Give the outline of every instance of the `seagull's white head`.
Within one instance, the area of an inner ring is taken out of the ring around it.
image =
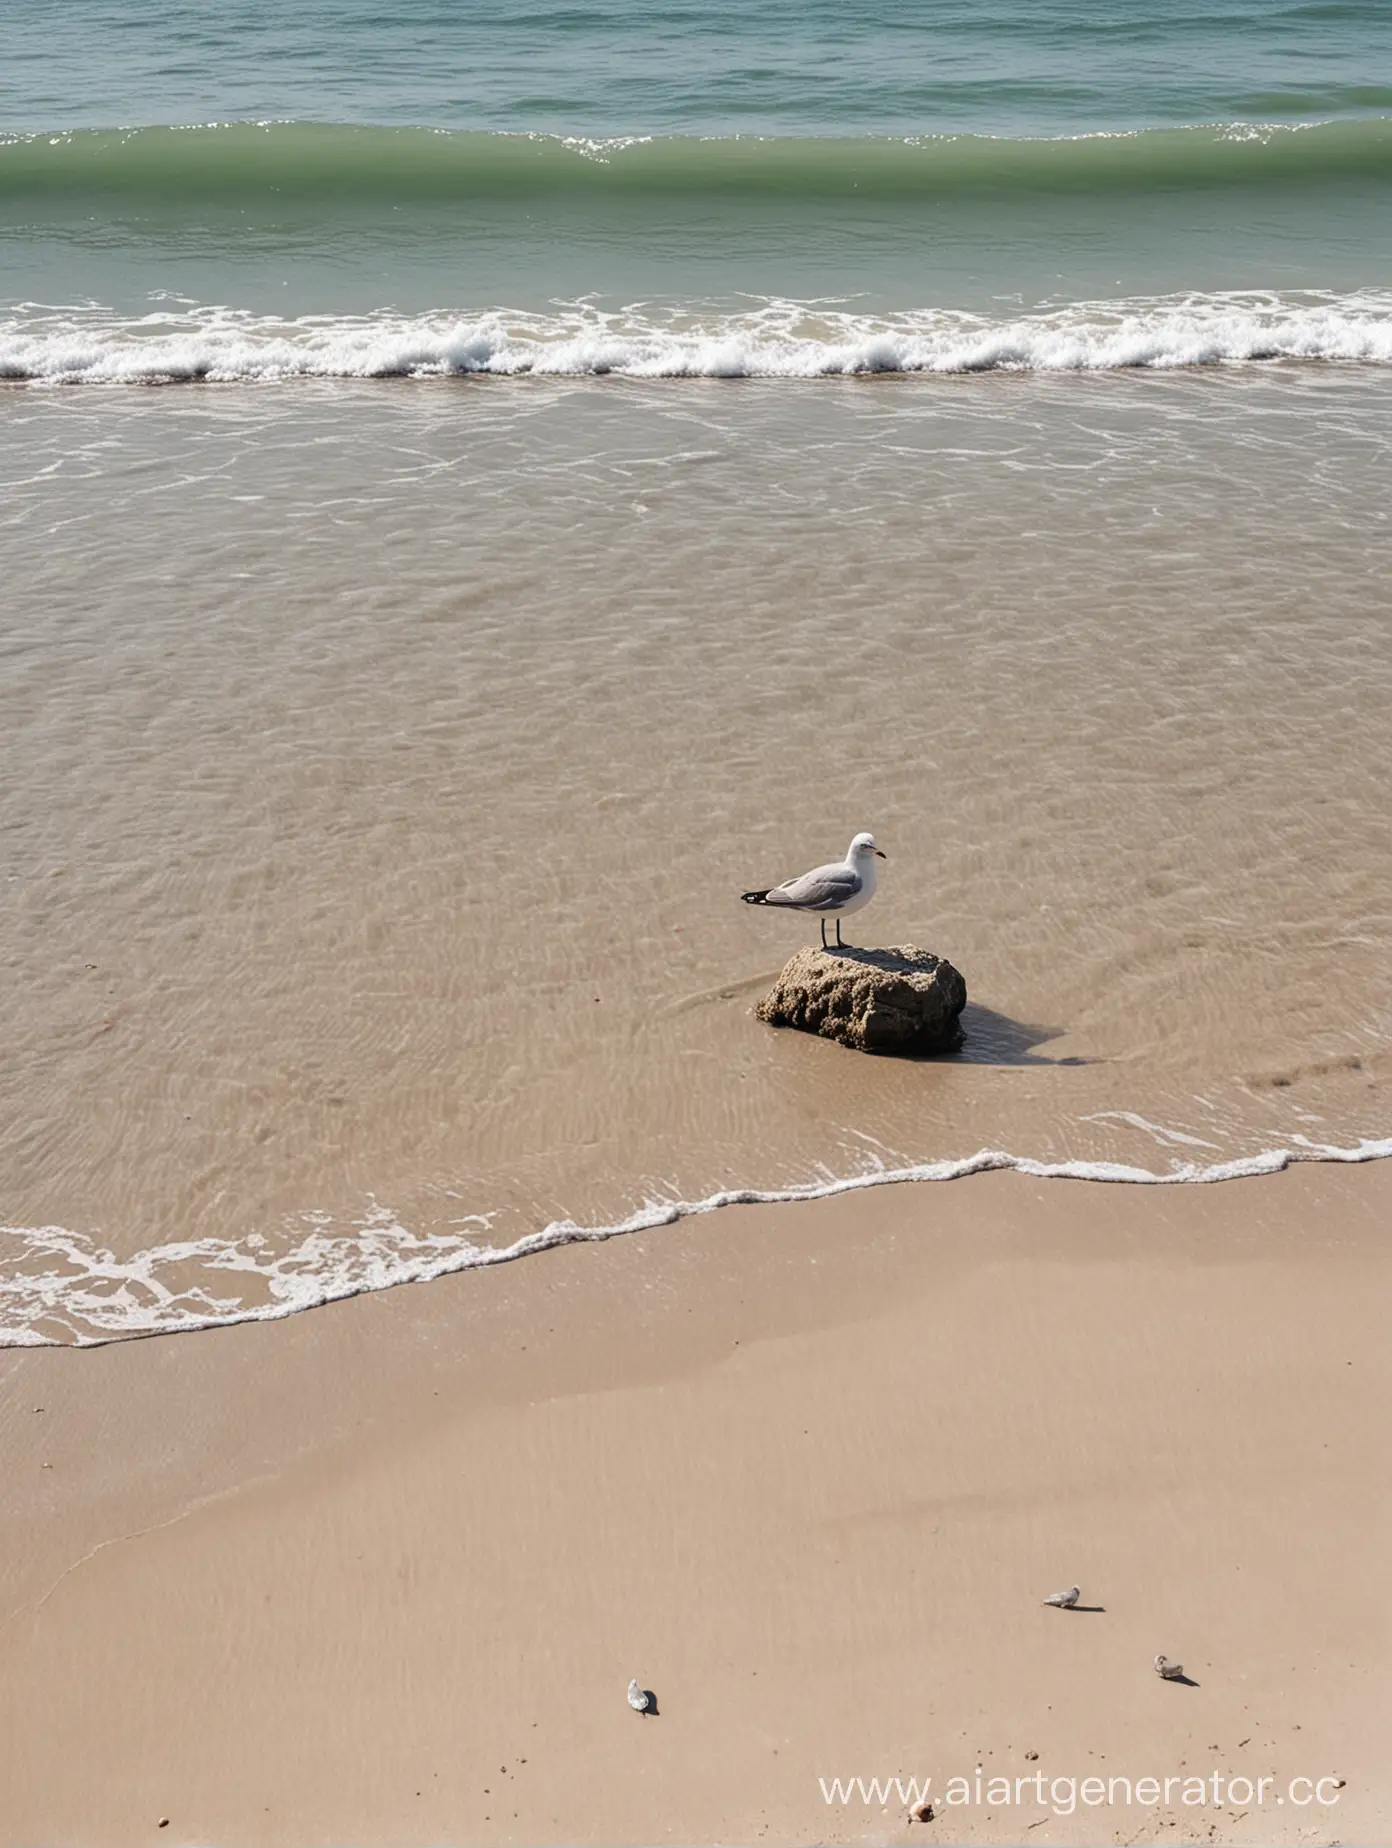
[[[853,838],[848,853],[848,861],[853,864],[871,857],[888,858],[877,846],[873,834],[866,832],[860,832]]]

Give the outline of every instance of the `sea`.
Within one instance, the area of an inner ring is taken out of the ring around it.
[[[262,1319],[715,1209],[911,1179],[965,1185],[984,1167],[1097,1184],[1248,1184],[1293,1162],[1392,1156],[1392,8],[1383,0],[983,0],[684,0],[674,4],[192,0],[133,10],[108,0],[5,0],[0,96],[0,950],[6,975],[0,1087],[0,1345],[85,1344]],[[879,894],[846,936],[945,954],[968,981],[965,1048],[949,1059],[881,1060],[760,1024],[753,1003],[816,923],[741,906],[738,895],[837,856],[862,828],[887,852]]]

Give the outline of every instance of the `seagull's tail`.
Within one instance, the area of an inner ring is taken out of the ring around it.
[[[767,904],[770,889],[746,892],[741,895],[743,902],[750,904]]]

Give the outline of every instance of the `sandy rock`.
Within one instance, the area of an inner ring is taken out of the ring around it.
[[[959,1019],[967,998],[965,979],[948,961],[909,945],[883,949],[841,948],[837,949],[805,948],[794,955],[756,1011],[759,1018],[775,1026],[791,1026],[866,1052],[912,1054],[955,1051],[963,1042]]]

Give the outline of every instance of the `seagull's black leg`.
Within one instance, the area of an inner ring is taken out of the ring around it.
[[[823,949],[828,949],[825,933],[825,919],[823,916],[819,921],[821,936],[821,945]]]
[[[844,947],[842,940],[840,921],[838,916],[836,923],[836,931],[837,947]]]

